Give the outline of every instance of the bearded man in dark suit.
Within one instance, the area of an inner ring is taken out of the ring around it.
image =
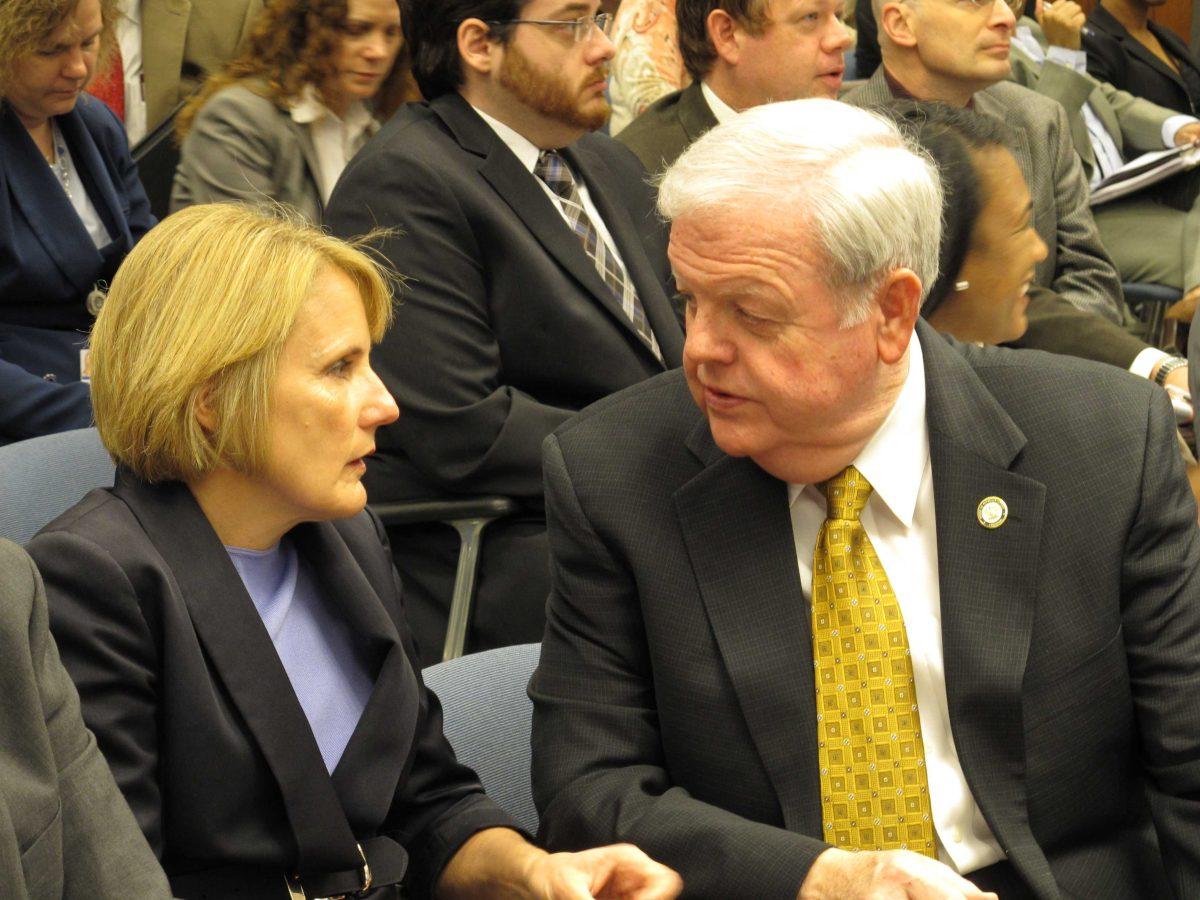
[[[653,193],[634,155],[605,136],[590,134],[606,121],[605,71],[613,50],[598,0],[409,0],[401,16],[416,79],[427,102],[405,108],[372,139],[346,170],[329,203],[326,222],[338,236],[361,235],[380,225],[398,229],[383,243],[383,252],[407,282],[393,327],[376,353],[377,370],[403,410],[401,426],[380,430],[378,461],[367,480],[372,502],[501,494],[520,501],[522,514],[491,525],[484,547],[471,649],[535,640],[541,635],[547,576],[540,450],[542,439],[574,412],[601,397],[680,364],[681,327],[666,293],[665,233],[653,212]],[[391,534],[398,564],[406,582],[407,611],[425,662],[438,658],[458,543],[452,532],[411,526]]]

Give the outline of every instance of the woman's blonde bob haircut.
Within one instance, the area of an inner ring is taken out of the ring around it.
[[[318,275],[333,268],[345,273],[356,286],[362,299],[372,341],[379,342],[392,319],[392,286],[387,271],[361,249],[283,216],[235,204],[194,205],[167,218],[139,242],[119,268],[91,335],[92,401],[101,439],[114,459],[147,481],[196,480],[222,464],[253,475],[265,461],[272,393],[281,349]],[[202,398],[217,425],[208,431],[198,421],[197,410]]]

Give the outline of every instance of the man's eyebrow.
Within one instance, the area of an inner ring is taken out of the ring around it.
[[[557,8],[552,12],[547,14],[545,18],[550,19],[577,18],[583,16],[590,15],[592,10],[592,5],[588,3],[577,2],[573,2]]]

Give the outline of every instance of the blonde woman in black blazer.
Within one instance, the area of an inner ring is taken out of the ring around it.
[[[93,335],[95,408],[100,436],[119,464],[115,487],[94,492],[44,530],[29,546],[45,575],[54,631],[83,701],[84,714],[179,898],[288,898],[294,890],[321,897],[367,891],[371,897],[585,897],[658,899],[678,892],[676,876],[629,846],[551,857],[529,844],[461,764],[442,735],[439,703],[421,682],[401,603],[400,587],[378,521],[366,511],[361,478],[379,426],[397,419],[396,405],[369,365],[368,354],[390,319],[390,294],[382,273],[366,255],[318,232],[229,203],[183,210],[152,232],[118,275]],[[292,590],[240,575],[239,562],[274,553],[294,558]],[[347,683],[364,687],[331,755],[329,715],[344,718],[352,704],[322,705]],[[287,640],[295,623],[319,625],[303,656]]]

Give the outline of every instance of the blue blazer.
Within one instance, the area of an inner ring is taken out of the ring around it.
[[[109,282],[121,261],[140,237],[155,224],[120,122],[102,103],[84,95],[71,113],[56,119],[87,192],[113,241],[97,250],[57,180],[19,118],[0,104],[0,443],[90,424],[91,411],[87,385],[79,384],[79,351],[93,320],[84,303],[96,282]]]

